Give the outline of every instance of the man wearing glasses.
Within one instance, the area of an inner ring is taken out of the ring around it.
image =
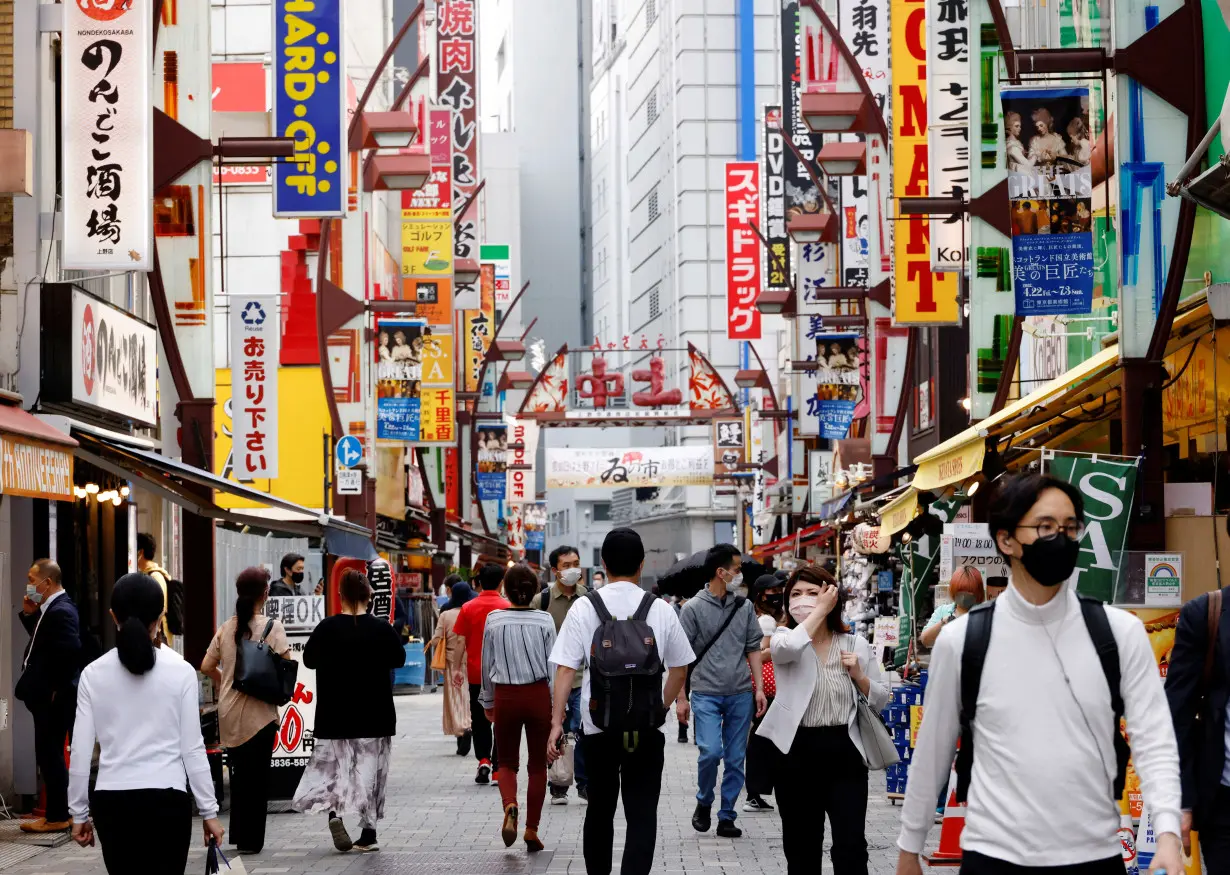
[[[1033,473],[1004,480],[991,506],[989,532],[1011,567],[1010,584],[1000,598],[974,608],[941,631],[933,651],[923,719],[911,765],[899,839],[898,875],[920,875],[919,857],[932,821],[936,795],[948,782],[956,753],[957,797],[968,803],[962,837],[962,875],[1062,871],[1067,875],[1123,875],[1118,829],[1127,747],[1119,728],[1119,715],[1126,717],[1132,756],[1158,841],[1151,869],[1181,875],[1180,790],[1177,747],[1162,683],[1144,627],[1132,614],[1078,597],[1072,579],[1085,531],[1082,496],[1072,484]]]

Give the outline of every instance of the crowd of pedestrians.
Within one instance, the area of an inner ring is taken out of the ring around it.
[[[605,579],[585,588],[578,549],[562,545],[551,553],[547,587],[527,566],[484,565],[477,573],[478,595],[460,578],[450,579],[433,643],[445,676],[443,731],[478,760],[476,783],[499,783],[503,842],[541,851],[545,800],[566,804],[569,778],[548,782],[548,766],[572,753],[578,796],[587,801],[582,849],[588,875],[612,872],[617,807],[624,803],[623,875],[647,875],[654,864],[669,704],[696,724],[697,772],[693,828],[708,832],[717,803],[717,836],[738,839],[737,803],[746,792],[745,813],[780,812],[782,848],[790,875],[818,871],[826,832],[836,875],[868,872],[867,810],[871,769],[884,766],[874,720],[891,696],[887,679],[867,640],[845,619],[846,593],[826,569],[811,564],[743,584],[739,550],[719,543],[704,557],[705,586],[680,608],[641,587],[645,548],[635,530],[610,531],[601,550]],[[989,533],[1010,568],[1010,585],[991,599],[978,571],[959,569],[949,583],[955,607],[938,613],[922,632],[932,649],[925,713],[912,754],[899,838],[898,875],[918,875],[938,795],[952,791],[965,808],[961,868],[968,875],[1117,875],[1123,871],[1119,813],[1129,750],[1157,843],[1151,869],[1177,875],[1197,829],[1208,875],[1230,873],[1230,588],[1193,599],[1181,612],[1164,685],[1142,623],[1127,612],[1080,597],[1071,583],[1086,525],[1081,493],[1069,484],[1040,474],[1003,478],[989,512]],[[155,564],[153,541],[142,543],[143,567],[117,582],[109,606],[118,646],[96,659],[54,562],[41,559],[30,568],[21,619],[30,636],[15,693],[34,717],[47,815],[22,827],[38,833],[68,829],[83,846],[100,839],[108,872],[183,873],[195,803],[206,843],[228,841],[244,854],[262,850],[278,703],[252,685],[244,654],[289,655],[286,630],[262,611],[272,589],[267,571],[250,567],[237,576],[235,613],[218,629],[200,668],[217,687],[219,726],[230,769],[231,818],[224,830],[201,735],[196,674],[167,644],[167,574]],[[294,798],[296,810],[324,814],[337,850],[376,851],[396,726],[391,673],[407,658],[394,628],[369,613],[373,592],[364,574],[349,570],[340,581],[341,612],[319,623],[303,648],[302,663],[316,672],[315,749]],[[77,751],[100,750],[92,792],[90,756],[74,756],[69,771],[61,754],[66,734]],[[527,750],[526,796],[518,797],[522,736]],[[299,585],[292,561],[280,584]],[[359,839],[347,833],[346,817],[357,819]]]

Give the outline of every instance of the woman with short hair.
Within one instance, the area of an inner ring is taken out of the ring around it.
[[[499,786],[505,814],[500,833],[507,847],[515,842],[518,829],[517,780],[521,734],[525,731],[528,747],[528,777],[526,827],[523,838],[530,853],[545,849],[537,833],[547,788],[547,746],[551,728],[551,668],[548,662],[557,634],[551,613],[533,608],[541,587],[534,572],[522,564],[509,569],[502,585],[512,608],[494,611],[487,617],[482,648],[482,688],[478,700],[495,727],[496,749],[500,751]]]
[[[316,689],[314,753],[297,789],[293,806],[298,812],[328,812],[330,832],[337,850],[378,851],[376,824],[384,815],[392,736],[397,731],[391,671],[405,665],[406,651],[392,625],[367,612],[373,593],[366,575],[352,568],[343,574],[340,583],[342,612],[318,623],[303,649],[303,666],[315,671]],[[357,842],[352,842],[341,817],[348,813],[358,816],[361,834]]]

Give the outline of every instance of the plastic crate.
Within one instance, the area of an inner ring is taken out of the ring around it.
[[[897,705],[916,705],[921,703],[921,688],[913,685],[897,687],[893,692],[893,703]]]

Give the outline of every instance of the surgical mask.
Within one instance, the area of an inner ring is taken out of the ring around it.
[[[1072,540],[1062,532],[1051,538],[1037,540],[1030,544],[1022,544],[1022,552],[1021,561],[1025,569],[1035,581],[1042,585],[1050,587],[1058,586],[1071,577],[1079,558],[1080,547],[1078,542]]]
[[[27,584],[26,589],[26,597],[36,604],[40,604],[43,600],[43,596],[38,590],[36,585],[31,584]]]
[[[574,586],[578,584],[583,576],[583,570],[575,567],[565,569],[560,572],[560,580],[563,585],[568,586]]]
[[[305,577],[304,572],[292,572],[291,577],[292,582],[296,584],[302,583]]]
[[[792,599],[789,610],[792,617],[799,623],[804,622],[816,608],[818,600],[815,596],[799,596]]]
[[[734,574],[728,582],[726,586],[730,589],[735,589],[741,586],[743,581],[743,574],[740,572]]]

